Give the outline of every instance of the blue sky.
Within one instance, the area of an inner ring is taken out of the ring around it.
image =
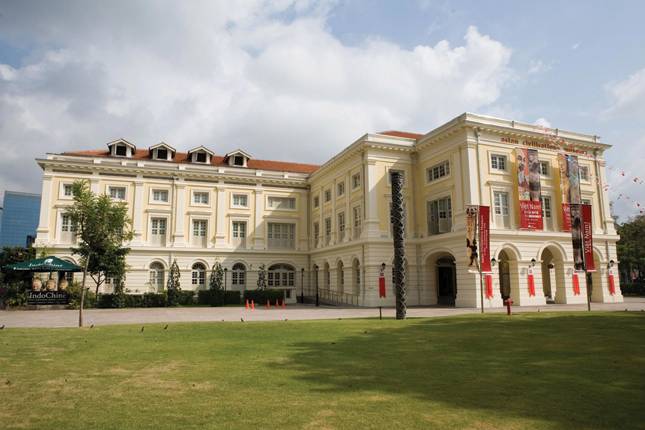
[[[106,143],[122,136],[143,148],[164,140],[182,151],[202,144],[221,154],[240,147],[256,158],[322,163],[366,132],[396,129],[423,133],[467,111],[600,136],[615,147],[606,154],[609,163],[637,177],[642,169],[645,147],[645,33],[642,22],[645,2],[555,1],[443,1],[293,0],[191,3],[143,0],[138,2],[30,1],[0,3],[0,145],[5,155],[0,161],[0,194],[5,190],[40,192],[41,178],[34,157],[67,150],[104,148]],[[644,188],[611,171],[610,185],[645,204]],[[623,219],[638,212],[616,200],[615,209]]]

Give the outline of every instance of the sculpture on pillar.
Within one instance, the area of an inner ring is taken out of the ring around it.
[[[405,272],[404,224],[403,197],[402,191],[403,183],[403,179],[400,172],[391,172],[392,196],[391,221],[393,225],[394,259],[394,268],[393,266],[396,290],[396,319],[406,319],[406,295]]]

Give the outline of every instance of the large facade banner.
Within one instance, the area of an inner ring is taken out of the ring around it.
[[[570,187],[568,171],[568,165],[567,156],[564,154],[558,154],[558,161],[560,177],[563,223],[563,231],[571,231],[570,202],[570,195],[569,191]]]
[[[467,227],[467,255],[468,271],[471,273],[480,273],[477,267],[478,251],[478,246],[476,237],[477,233],[477,229],[478,205],[466,205]]]
[[[478,214],[479,226],[479,238],[481,269],[482,273],[492,273],[492,270],[490,256],[490,208],[487,206],[479,206],[478,208],[479,216]]]
[[[578,157],[574,155],[567,155],[567,162],[569,182],[569,204],[581,204],[580,189],[579,168],[578,161]]]
[[[581,204],[570,204],[571,220],[571,227],[573,251],[574,267],[576,271],[585,271],[583,248],[582,223],[581,214]]]
[[[593,255],[592,226],[592,209],[591,205],[581,204],[582,226],[582,232],[585,264],[587,272],[596,272]]]
[[[533,149],[519,148],[515,148],[516,152],[517,174],[521,223],[521,229],[538,230],[543,230],[542,208],[540,200],[541,194],[538,151]]]

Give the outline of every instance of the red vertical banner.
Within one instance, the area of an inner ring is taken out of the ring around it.
[[[386,297],[386,292],[385,277],[384,270],[381,270],[379,276],[379,298],[383,298]]]
[[[487,206],[479,206],[478,221],[479,231],[480,261],[482,273],[492,273],[490,254],[490,208]]]
[[[593,255],[593,246],[592,235],[593,231],[592,224],[592,209],[591,205],[582,204],[581,207],[583,246],[586,269],[587,272],[596,272]]]
[[[529,296],[531,297],[536,296],[535,287],[534,277],[533,268],[529,266],[528,271],[528,282]]]
[[[613,295],[615,295],[616,294],[615,289],[615,283],[614,279],[613,270],[611,267],[608,271],[609,283],[610,294]]]
[[[573,283],[574,295],[580,295],[580,288],[578,275],[574,270],[573,277]]]
[[[487,274],[486,277],[486,298],[488,299],[493,298],[493,287],[492,274]]]
[[[571,222],[570,205],[567,203],[563,203],[562,206],[563,226],[562,230],[567,232],[571,231]]]
[[[516,154],[517,175],[521,225],[521,229],[538,230],[543,230],[542,208],[540,200],[541,195],[541,191],[538,154],[537,150],[522,148],[515,148]]]

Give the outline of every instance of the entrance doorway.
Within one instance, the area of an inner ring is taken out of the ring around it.
[[[437,261],[438,300],[438,304],[441,305],[454,306],[457,293],[456,282],[456,272],[454,259],[450,258],[442,258]]]
[[[509,300],[511,292],[510,269],[509,258],[505,251],[501,251],[499,254],[499,267],[500,289],[500,294],[503,300]]]

